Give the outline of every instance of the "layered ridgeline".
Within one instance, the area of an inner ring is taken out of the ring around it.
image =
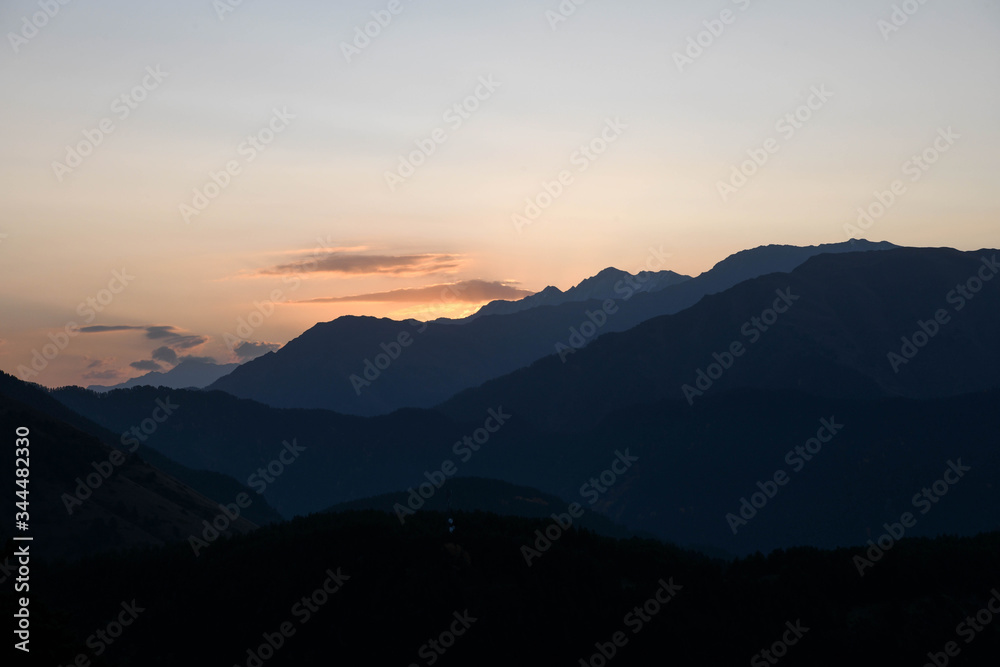
[[[454,508],[462,507],[470,482],[458,482],[463,477],[484,477],[539,489],[544,493],[581,506],[586,514],[602,514],[625,528],[714,553],[743,554],[802,545],[829,547],[865,544],[908,511],[920,518],[906,535],[971,534],[1000,528],[994,486],[1000,470],[993,434],[1000,426],[1000,389],[949,398],[929,399],[842,399],[811,396],[795,391],[745,390],[710,396],[691,407],[682,398],[641,405],[614,413],[584,433],[540,431],[504,405],[484,409],[477,423],[460,424],[431,411],[411,410],[374,418],[356,418],[319,410],[277,409],[221,393],[171,390],[171,400],[184,407],[147,439],[146,444],[191,467],[207,467],[243,480],[254,477],[266,500],[288,517],[325,510],[337,504],[366,499],[348,507],[380,509],[392,515],[402,498],[418,517],[425,509],[446,509],[450,490]],[[149,387],[98,394],[81,390],[59,390],[55,396],[114,429],[138,415],[161,394]],[[300,453],[278,466],[285,442],[294,442]],[[932,486],[937,500],[913,498]],[[497,511],[497,497],[477,508]]]
[[[243,480],[278,457],[286,440],[306,449],[263,492],[286,516],[324,509],[337,503],[415,488],[431,479],[477,476],[530,486],[605,515],[622,525],[680,543],[739,553],[805,544],[828,547],[865,543],[909,511],[920,517],[906,534],[972,533],[997,527],[990,484],[1000,472],[991,434],[1000,426],[998,354],[992,343],[1000,338],[999,282],[988,282],[993,253],[903,249],[815,257],[791,273],[763,276],[706,299],[686,311],[647,322],[627,332],[610,335],[562,360],[556,355],[448,401],[442,411],[405,410],[377,418],[360,418],[319,410],[277,409],[217,392],[170,391],[174,401],[185,406],[145,443],[190,467],[213,469]],[[67,405],[117,432],[140,417],[163,391],[142,388],[99,395],[76,389],[54,392]],[[948,498],[912,500],[926,488],[944,489]]]
[[[552,287],[518,302],[492,302],[474,316],[461,320],[439,320],[427,323],[363,317],[344,317],[314,326],[279,350],[246,363],[208,387],[278,407],[325,408],[348,414],[369,415],[384,414],[403,407],[432,407],[460,391],[516,370],[554,352],[574,350],[607,333],[623,331],[653,317],[675,313],[693,305],[706,295],[720,292],[751,278],[775,272],[788,272],[816,254],[888,249],[892,244],[856,241],[811,247],[767,246],[737,253],[694,279],[663,271],[633,275],[610,268],[563,294]]]
[[[91,385],[87,388],[96,391],[107,391],[119,388],[128,388],[136,386],[164,386],[172,388],[202,388],[230,373],[238,367],[238,363],[220,364],[203,360],[190,359],[182,361],[168,371],[151,371],[143,375],[115,385],[106,386],[100,385]]]
[[[152,451],[119,444],[120,437],[66,409],[42,390],[0,372],[0,429],[14,437],[15,429],[27,430],[27,444],[20,456],[28,460],[30,474],[25,485],[15,487],[14,452],[0,460],[0,469],[13,504],[15,490],[28,492],[18,498],[26,500],[27,530],[16,534],[32,536],[32,553],[38,557],[75,559],[96,553],[186,540],[190,535],[202,535],[204,521],[213,521],[220,513],[219,504],[228,502],[247,489],[220,473],[191,470]],[[224,536],[257,528],[242,515],[217,532]],[[249,513],[259,521],[275,520],[276,516],[263,500]],[[4,522],[0,537],[5,543],[15,531],[9,522]],[[169,473],[149,463],[146,458],[158,461]],[[199,490],[181,481],[179,477],[191,481]]]
[[[524,420],[546,430],[585,430],[616,410],[676,398],[695,405],[709,396],[740,388],[790,389],[820,396],[873,398],[895,396],[926,398],[953,396],[1000,386],[1000,266],[996,250],[964,252],[947,249],[896,249],[882,252],[816,256],[788,274],[768,274],[707,298],[683,312],[650,320],[626,332],[605,336],[584,349],[565,355],[552,355],[526,368],[461,393],[442,405],[442,412],[459,419],[471,419],[481,406],[501,401]]]

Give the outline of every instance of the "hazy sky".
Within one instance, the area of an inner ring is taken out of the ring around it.
[[[667,268],[695,276],[735,250],[772,243],[806,245],[847,240],[863,206],[875,215],[852,235],[911,246],[998,247],[997,159],[1000,145],[1000,5],[983,0],[880,1],[726,0],[701,1],[517,0],[490,3],[422,0],[242,0],[109,1],[5,0],[0,7],[0,84],[4,91],[0,134],[0,368],[14,374],[48,344],[63,347],[32,380],[48,385],[112,383],[190,355],[232,361],[235,336],[262,344],[241,348],[243,358],[288,341],[316,322],[351,313],[399,317],[461,314],[492,298],[516,298],[552,284],[565,289],[609,265],[635,272],[645,265],[653,247],[671,255]],[[466,302],[442,306],[441,284]],[[100,328],[61,338],[68,323]]]

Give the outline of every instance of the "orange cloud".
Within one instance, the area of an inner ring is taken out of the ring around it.
[[[448,302],[481,303],[499,299],[508,300],[516,300],[533,294],[533,292],[517,288],[508,283],[477,280],[468,280],[452,283],[440,284],[416,288],[407,288],[371,293],[338,297],[322,297],[294,302],[297,303],[378,302],[409,303],[424,303],[438,300]]]
[[[398,256],[382,255],[362,255],[339,252],[318,253],[311,257],[259,270],[256,275],[273,275],[311,273],[340,273],[354,276],[361,275],[391,275],[395,276],[426,275],[457,270],[461,264],[461,256],[453,254],[434,253]]]

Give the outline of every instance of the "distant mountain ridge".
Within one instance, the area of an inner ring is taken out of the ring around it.
[[[622,296],[615,288],[623,283],[634,285],[637,291],[652,292],[690,280],[690,276],[683,275],[667,270],[653,272],[649,271],[642,271],[634,275],[625,271],[609,267],[564,292],[553,286],[549,286],[535,294],[516,301],[496,300],[484,305],[479,311],[461,320],[467,322],[488,315],[504,315],[522,311],[541,306],[552,306],[567,303],[614,298]]]
[[[385,414],[404,407],[431,407],[447,400],[457,393],[525,367],[568,344],[574,330],[593,326],[594,332],[584,343],[609,333],[625,331],[649,319],[687,309],[707,295],[723,291],[743,281],[763,274],[789,271],[818,254],[878,251],[894,248],[893,244],[856,241],[808,247],[767,246],[737,253],[696,278],[687,279],[667,271],[661,279],[672,283],[651,291],[634,289],[626,280],[627,274],[611,268],[577,286],[582,294],[606,294],[609,286],[614,294],[614,314],[602,317],[605,299],[566,302],[555,305],[539,305],[507,314],[484,315],[463,320],[439,320],[427,323],[348,316],[314,326],[278,350],[248,362],[207,387],[279,407],[318,408],[365,416]],[[586,323],[594,317],[603,322],[600,326]]]
[[[97,553],[186,541],[189,535],[201,535],[204,520],[212,520],[220,513],[219,500],[212,499],[143,460],[138,454],[109,447],[100,427],[73,413],[40,389],[0,372],[0,427],[13,435],[17,427],[27,428],[31,463],[30,506],[31,529],[34,539],[32,553],[50,559],[76,559]],[[196,475],[204,486],[229,491],[241,488],[217,473],[197,473],[168,461],[175,471]],[[224,535],[250,531],[258,527],[242,515],[219,531]],[[14,456],[2,458],[0,470],[7,480],[14,480]],[[0,532],[0,542],[10,539],[14,523],[6,522]],[[233,498],[221,498],[221,502],[231,502]]]
[[[236,363],[222,364],[197,360],[186,360],[181,362],[167,372],[152,371],[140,376],[115,385],[108,386],[102,385],[90,385],[86,388],[94,391],[102,392],[138,386],[165,386],[171,388],[203,388],[235,370],[240,364]]]
[[[480,405],[500,400],[537,427],[582,430],[617,409],[665,399],[686,399],[693,403],[709,392],[716,394],[738,388],[791,389],[823,396],[878,398],[892,396],[922,398],[943,397],[1000,387],[1000,282],[980,282],[980,291],[968,300],[957,291],[991,265],[1000,251],[959,252],[955,250],[903,248],[881,252],[815,256],[788,274],[767,274],[708,297],[682,312],[654,318],[624,332],[602,337],[586,348],[544,358],[531,366],[463,392],[441,405],[442,411],[457,419],[469,418]],[[932,322],[941,310],[944,324]]]

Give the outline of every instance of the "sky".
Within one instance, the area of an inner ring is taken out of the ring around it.
[[[0,369],[48,386],[111,384],[194,357],[233,363],[276,349],[316,323],[347,315],[426,319],[468,314],[493,298],[517,299],[552,284],[564,290],[610,265],[632,272],[655,267],[695,276],[738,250],[774,243],[808,245],[866,238],[913,246],[998,247],[1000,112],[1000,4],[990,1],[635,0],[511,0],[495,3],[419,0],[178,0],[168,3],[108,0],[5,0],[0,6],[0,111]]]

